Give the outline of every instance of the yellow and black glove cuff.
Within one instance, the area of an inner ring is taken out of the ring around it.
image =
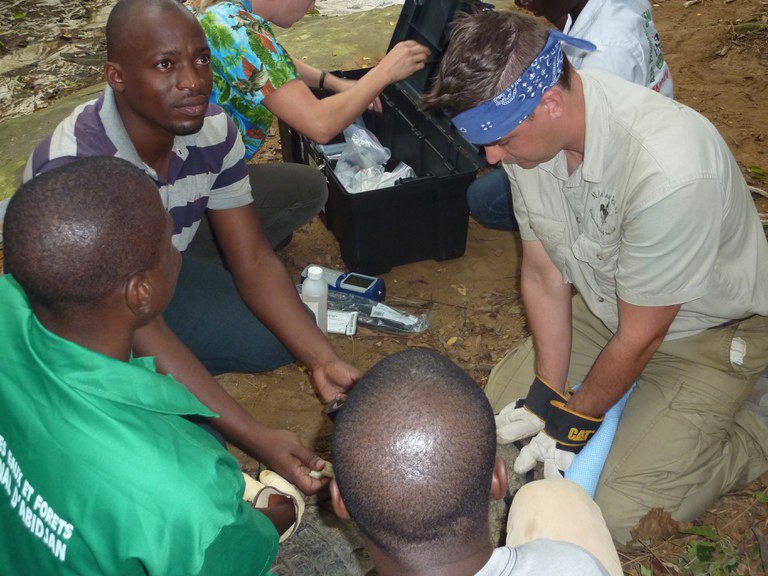
[[[526,398],[518,400],[516,408],[524,407],[544,422],[548,421],[548,416],[552,401],[558,401],[567,402],[568,398],[553,388],[543,380],[536,376],[530,388]]]
[[[575,453],[579,452],[598,429],[603,421],[603,417],[595,418],[570,410],[564,401],[553,400],[550,404],[550,408],[546,422],[544,432],[556,441],[558,449]]]

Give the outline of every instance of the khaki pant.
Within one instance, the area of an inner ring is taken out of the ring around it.
[[[514,547],[541,538],[572,543],[582,547],[600,561],[611,576],[622,576],[623,572],[620,561],[604,519],[599,508],[582,487],[568,480],[546,479],[526,484],[517,492],[511,504],[507,524],[506,546]]]
[[[719,495],[757,477],[768,469],[768,428],[752,413],[742,408],[753,386],[768,363],[768,318],[756,316],[731,326],[710,329],[694,336],[663,343],[640,376],[625,409],[595,495],[614,539],[622,544],[630,539],[630,530],[649,509],[657,507],[667,510],[677,520],[690,520],[701,514]],[[572,383],[581,383],[612,334],[586,307],[578,294],[573,300],[573,342],[569,378]],[[533,378],[534,352],[529,338],[499,364],[491,374],[486,392],[496,412],[513,400],[525,396]],[[738,364],[731,361],[731,348],[743,348],[744,355]]]

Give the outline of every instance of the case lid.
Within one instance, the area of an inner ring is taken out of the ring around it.
[[[492,9],[494,5],[478,0],[405,0],[389,46],[388,52],[399,42],[405,40],[414,40],[428,47],[432,51],[425,67],[407,78],[397,83],[400,88],[409,92],[414,101],[418,101],[419,96],[430,89],[449,41],[449,25],[458,11],[469,11],[481,9]]]

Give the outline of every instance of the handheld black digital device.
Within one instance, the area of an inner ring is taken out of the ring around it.
[[[323,277],[326,281],[330,290],[333,290],[355,294],[380,302],[384,300],[386,293],[385,283],[383,279],[354,272],[343,272],[323,267],[321,267],[323,271]],[[307,276],[308,267],[304,269],[301,275],[302,282]]]

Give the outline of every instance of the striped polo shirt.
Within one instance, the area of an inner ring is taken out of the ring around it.
[[[183,252],[192,240],[206,209],[219,210],[239,207],[253,202],[244,155],[244,147],[237,128],[223,110],[215,104],[210,104],[201,130],[194,134],[175,137],[167,182],[141,160],[125,129],[115,103],[112,89],[107,86],[102,96],[79,106],[57,126],[53,133],[36,147],[29,159],[23,175],[24,182],[39,174],[82,157],[99,156],[115,156],[129,161],[146,172],[157,184],[163,203],[174,222],[173,244]]]

